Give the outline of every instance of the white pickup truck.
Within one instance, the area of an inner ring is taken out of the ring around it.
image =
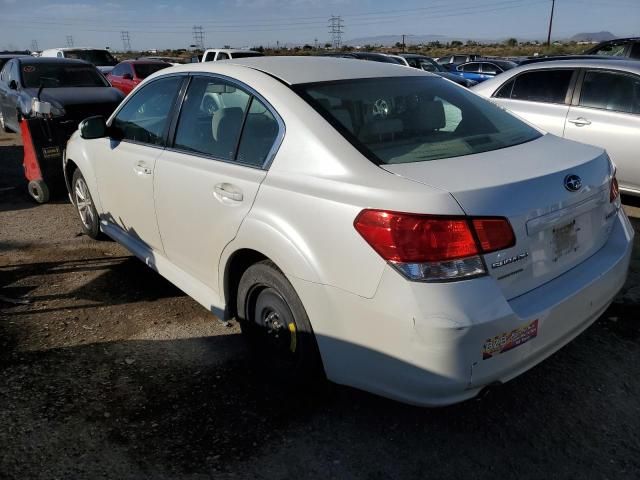
[[[265,55],[257,51],[242,49],[228,49],[207,49],[203,54],[201,62],[203,62],[224,60],[236,58],[242,58],[263,56]]]

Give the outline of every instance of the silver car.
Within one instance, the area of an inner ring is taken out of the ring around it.
[[[618,178],[621,190],[640,196],[640,164],[638,160],[638,152],[640,148],[640,62],[630,61],[584,60],[563,60],[531,64],[510,70],[473,88],[474,93],[490,98],[496,103],[550,133],[573,140],[605,148],[618,168]]]

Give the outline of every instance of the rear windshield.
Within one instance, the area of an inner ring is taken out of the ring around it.
[[[262,53],[256,52],[235,52],[231,54],[234,59],[243,58],[255,57],[259,57],[264,56]]]
[[[439,77],[395,77],[391,78],[361,79],[298,85],[295,90],[342,133],[355,146],[371,160],[378,164],[391,164],[427,161],[479,153],[508,147],[533,140],[542,136],[539,132],[491,103]]]
[[[139,64],[134,64],[134,69],[137,77],[143,79],[156,72],[162,69],[170,67],[171,65],[167,63],[159,63],[155,64],[151,63],[145,64],[147,63],[141,63]]]
[[[57,63],[55,64],[38,63],[34,64],[21,64],[23,86],[26,88],[36,88],[43,86],[47,88],[109,86],[106,81],[94,66],[85,64],[74,65]]]
[[[64,52],[64,57],[67,58],[84,60],[97,66],[115,66],[118,62],[108,51],[96,49],[98,50],[68,50]]]

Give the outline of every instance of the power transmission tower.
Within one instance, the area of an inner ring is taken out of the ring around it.
[[[122,31],[121,33],[121,37],[123,44],[124,50],[128,52],[129,51],[131,51],[131,47],[129,31]]]
[[[72,47],[74,46],[73,36],[71,35],[67,35],[66,38],[67,47],[71,48]]]
[[[342,44],[342,35],[344,32],[344,24],[341,16],[334,16],[332,15],[329,19],[329,31],[333,45],[335,49],[339,49]]]
[[[551,14],[550,17],[548,32],[547,42],[547,46],[551,46],[551,34],[553,21],[555,2],[555,0],[552,0]]]
[[[34,39],[31,43],[31,49],[34,53],[35,52],[39,51],[38,41]]]
[[[204,34],[203,27],[201,26],[193,26],[193,34],[194,44],[198,45],[200,48],[204,50]]]

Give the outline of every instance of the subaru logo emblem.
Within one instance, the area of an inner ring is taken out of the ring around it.
[[[566,176],[564,180],[564,184],[565,188],[569,191],[574,192],[579,191],[582,186],[582,182],[580,177],[576,175],[572,174]]]

